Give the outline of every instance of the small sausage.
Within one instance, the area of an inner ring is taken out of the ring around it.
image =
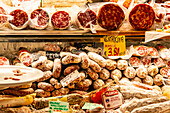
[[[117,62],[115,60],[107,59],[106,62],[106,67],[108,70],[112,70],[116,69],[117,65]]]
[[[107,80],[110,76],[110,72],[106,69],[103,68],[99,74],[100,78],[103,80]]]
[[[59,89],[59,92],[63,95],[67,95],[69,93],[69,89],[67,88],[63,88]]]
[[[87,71],[88,75],[90,76],[92,80],[97,80],[99,76],[99,75],[90,68],[88,68]]]
[[[120,80],[122,76],[122,72],[120,70],[116,69],[112,71],[111,74],[111,78],[114,79],[115,79],[115,76]]]
[[[118,60],[117,64],[117,68],[121,70],[125,70],[128,66],[128,62],[125,60]]]
[[[143,83],[146,84],[147,84],[152,86],[153,84],[153,78],[150,76],[145,76],[147,77],[143,79]]]
[[[159,71],[157,66],[152,65],[148,67],[148,74],[152,76],[155,76],[158,72]]]
[[[51,79],[52,73],[51,71],[46,71],[44,72],[43,73],[43,77],[37,80],[37,82],[41,82],[49,79],[50,77]]]
[[[99,79],[97,79],[97,80],[93,82],[93,87],[94,89],[98,89],[104,86],[105,84],[103,80]]]
[[[133,81],[137,82],[142,83],[142,80],[138,77],[133,78],[131,81]]]
[[[136,69],[137,76],[140,78],[145,78],[148,74],[148,72],[146,68],[144,67],[140,67]]]
[[[54,78],[51,78],[49,82],[50,82],[50,84],[54,85],[58,83],[58,80]]]
[[[51,84],[44,82],[39,82],[38,84],[38,88],[43,89],[45,91],[53,91],[54,89],[54,88]]]
[[[99,72],[100,72],[102,68],[94,61],[92,60],[90,60],[90,65],[89,65],[94,71],[98,73]]]
[[[76,70],[79,70],[81,68],[77,65],[73,65],[69,66],[64,70],[64,74],[65,76],[71,73]]]
[[[59,78],[61,73],[61,67],[62,69],[61,64],[61,62],[59,58],[57,58],[54,60],[53,73],[53,77],[55,78]]]
[[[57,96],[61,96],[62,95],[60,91],[58,90],[54,90],[52,93],[53,98],[54,97]]]
[[[79,87],[90,87],[88,86],[92,85],[92,80],[90,79],[85,79],[83,80],[76,85]]]
[[[44,98],[52,96],[51,95],[51,93],[43,90],[41,89],[37,89],[36,91],[35,89],[36,96],[39,97],[44,97]]]
[[[124,70],[124,75],[128,78],[134,78],[136,75],[136,70],[132,67],[127,67],[125,71]]]
[[[161,86],[163,83],[163,76],[159,74],[155,76],[154,79],[154,84],[158,86]]]
[[[67,64],[76,63],[80,63],[81,61],[81,60],[80,56],[72,54],[70,54],[66,55],[66,56],[62,58],[62,64],[67,65]]]
[[[87,69],[89,67],[90,63],[88,56],[86,53],[83,52],[79,54],[79,55],[81,59],[81,64],[80,65],[82,69]]]
[[[58,83],[54,85],[55,90],[56,89],[60,89],[62,87],[61,83]]]

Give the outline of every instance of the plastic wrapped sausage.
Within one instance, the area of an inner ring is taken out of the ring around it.
[[[152,86],[153,84],[153,78],[150,76],[145,76],[147,77],[143,79],[143,83],[146,84],[147,84]]]
[[[57,57],[54,61],[53,72],[53,77],[55,78],[59,78],[61,73],[61,68],[62,68],[60,59],[58,58]]]
[[[148,72],[146,68],[141,66],[142,67],[137,68],[136,71],[138,77],[141,78],[145,78],[148,74]]]
[[[118,60],[117,64],[117,68],[121,70],[125,70],[128,66],[128,62],[125,60]]]
[[[102,67],[105,67],[106,65],[106,61],[102,56],[97,54],[98,53],[90,52],[88,54],[89,58],[93,60],[97,63]]]
[[[155,76],[158,72],[159,71],[157,66],[152,65],[150,66],[149,66],[147,70],[148,70],[148,74],[152,76]]]
[[[112,70],[116,69],[117,65],[117,62],[115,60],[107,59],[106,62],[106,67],[108,70]]]
[[[82,69],[87,69],[89,67],[90,63],[88,56],[86,53],[83,52],[78,55],[81,57],[81,64],[80,65]]]
[[[67,75],[71,73],[76,70],[79,70],[81,68],[77,65],[72,65],[70,66],[69,66],[65,69],[63,74],[66,76]]]
[[[88,68],[87,71],[88,75],[90,76],[92,80],[97,80],[99,76],[99,75],[90,68]]]
[[[54,88],[51,84],[44,82],[39,82],[38,84],[38,88],[43,89],[45,91],[53,91],[54,89]]]
[[[161,86],[163,83],[163,76],[159,74],[155,76],[154,79],[154,84],[158,86]]]
[[[62,58],[62,64],[67,65],[67,64],[76,63],[80,63],[81,62],[81,58],[77,55],[73,54],[70,54],[66,55],[66,56]]]
[[[43,98],[47,97],[50,97],[51,95],[51,93],[43,90],[44,89],[37,89],[36,91],[35,89],[36,96],[39,97],[45,97]]]
[[[125,71],[124,70],[124,75],[128,78],[134,78],[136,75],[136,70],[132,67],[127,67]]]
[[[97,79],[97,80],[93,82],[93,87],[94,89],[98,89],[105,85],[104,81],[100,79]]]
[[[106,69],[103,68],[99,74],[100,78],[103,80],[107,80],[110,76],[110,72]]]
[[[49,79],[50,77],[51,79],[52,73],[51,71],[46,71],[44,72],[43,73],[43,77],[38,80],[37,81],[37,82],[41,82]]]

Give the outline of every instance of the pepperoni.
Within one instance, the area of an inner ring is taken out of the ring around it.
[[[0,16],[0,23],[2,24],[7,22],[7,17],[5,16]],[[2,14],[6,15],[7,14],[5,10],[1,7],[0,8],[0,14]]]
[[[0,65],[9,65],[9,60],[5,57],[0,57]]]
[[[89,9],[88,8],[85,12],[81,11],[77,14],[78,21],[79,21],[82,27],[86,28],[90,28],[90,24],[94,24],[95,25],[96,24],[96,20],[97,18],[96,13]]]
[[[15,10],[10,13],[11,16],[13,16],[13,19],[9,21],[10,23],[17,27],[22,27],[28,20],[28,16],[26,12],[22,10],[18,9]]]
[[[147,56],[143,57],[141,57],[141,61],[144,66],[149,66],[151,63],[151,57]]]
[[[141,63],[139,58],[135,57],[131,57],[130,60],[130,64],[134,67],[139,67]]]
[[[64,29],[68,28],[69,24],[70,24],[71,18],[67,12],[63,11],[58,11],[54,13],[51,18],[52,25],[53,25],[55,29]]]
[[[153,57],[158,57],[158,53],[157,49],[153,47],[149,47],[148,51],[149,49],[149,55]]]
[[[170,69],[169,69],[165,67],[160,69],[160,74],[165,77],[170,77]]]
[[[158,58],[154,59],[154,64],[158,67],[163,67],[165,65],[165,61],[161,58]]]
[[[134,29],[141,30],[147,30],[151,28],[154,23],[155,17],[155,13],[153,9],[150,5],[144,4],[139,4],[135,6],[131,11],[129,15],[129,21],[131,25]]]
[[[140,56],[147,56],[148,54],[148,48],[145,46],[141,46],[137,47],[137,54]]]
[[[125,18],[125,15],[123,11],[120,6],[119,6],[116,4],[106,4],[104,5],[99,9],[98,16],[97,20],[99,25],[103,28],[109,30],[116,30],[122,23]]]
[[[31,14],[31,17],[29,18],[33,19],[37,19],[37,23],[39,26],[43,26],[47,25],[47,24],[49,20],[49,16],[47,12],[42,9],[38,9],[34,10]]]

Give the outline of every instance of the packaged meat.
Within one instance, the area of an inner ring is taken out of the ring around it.
[[[48,25],[49,20],[49,16],[47,12],[48,11],[46,11],[43,9],[35,9],[35,10],[31,12],[30,17],[30,21],[29,26],[32,28],[37,29],[41,29],[39,30],[45,29]]]
[[[87,71],[88,75],[90,76],[92,80],[97,80],[99,77],[98,73],[94,72],[91,68],[88,68]]]
[[[143,56],[145,57],[141,57],[141,61],[144,67],[147,67],[151,65],[151,57],[149,56]]]
[[[150,65],[147,70],[148,70],[148,74],[152,76],[155,76],[158,72],[159,71],[157,66],[154,65]]]
[[[9,60],[5,57],[1,56],[0,59],[0,65],[9,65]]]
[[[10,15],[14,17],[13,18],[12,20],[9,20],[9,22],[11,26],[13,29],[18,29],[16,30],[21,29],[22,29],[26,28],[29,22],[29,18],[27,13],[23,10],[19,9],[16,9],[12,11],[11,10]]]
[[[146,84],[151,85],[152,87],[153,83],[153,78],[151,76],[147,76],[143,79],[143,83]]]
[[[67,65],[67,64],[76,63],[80,63],[81,62],[81,58],[77,55],[73,54],[70,54],[66,55],[66,56],[62,58],[62,64]]]
[[[62,68],[60,59],[58,58],[57,57],[54,61],[53,70],[53,77],[55,78],[59,78],[61,73],[61,68]]]
[[[141,78],[145,78],[148,74],[147,68],[140,66],[142,67],[137,68],[136,71],[138,77]]]
[[[125,14],[122,8],[123,7],[121,7],[117,4],[112,3],[108,3],[103,5],[99,8],[97,15],[97,21],[100,26],[105,29],[110,30],[115,30],[119,28],[123,22],[125,18]]]
[[[55,30],[56,29],[67,29],[69,27],[71,20],[71,18],[68,12],[64,11],[58,11],[54,13],[51,17],[51,22]]]
[[[106,67],[108,70],[112,70],[116,69],[117,65],[117,62],[115,60],[107,59],[106,62]]]
[[[160,74],[164,77],[170,77],[170,69],[166,67],[164,67],[160,69]]]
[[[154,84],[158,86],[161,86],[163,83],[163,76],[159,74],[155,76],[154,79]]]
[[[94,89],[98,89],[105,85],[104,81],[100,79],[97,79],[97,80],[93,82],[93,87]]]
[[[147,56],[148,54],[148,47],[141,45],[139,46],[134,46],[134,50],[135,50],[133,54],[135,56]]]
[[[90,65],[89,65],[93,70],[95,72],[101,72],[101,68],[102,69],[99,64],[98,64],[94,61],[92,60],[88,60],[90,61]]]
[[[65,76],[70,74],[71,73],[76,70],[79,70],[81,68],[77,65],[72,65],[70,66],[69,66],[65,69],[63,73]]]
[[[8,89],[1,91],[3,94],[6,94],[18,96],[23,96],[34,93],[34,92],[33,88],[29,88],[27,89],[20,89],[16,90],[12,89]]]
[[[157,49],[153,47],[150,47],[148,48],[149,54],[152,58],[157,58],[158,57],[158,53]]]
[[[132,81],[135,82],[133,81],[137,82],[142,83],[142,80],[138,77],[133,78],[131,81]]]
[[[154,63],[158,68],[161,67],[165,66],[165,61],[161,58],[155,58],[154,61]]]
[[[120,70],[116,69],[112,71],[111,72],[111,78],[114,80],[116,76],[119,80],[122,78],[122,72]]]
[[[45,44],[43,48],[45,52],[46,51],[59,52],[60,52],[61,48],[57,45],[56,44],[52,44],[48,43],[49,44]]]
[[[129,78],[134,78],[136,75],[136,70],[132,67],[127,67],[125,71],[123,72],[126,77]]]
[[[102,56],[98,54],[93,52],[89,52],[88,54],[89,58],[96,62],[97,63],[102,67],[105,67],[106,65],[106,61]]]
[[[128,66],[128,62],[125,60],[118,60],[117,63],[117,68],[121,70],[125,70]]]
[[[150,5],[146,4],[137,4],[137,5],[133,7],[135,8],[132,8],[130,12],[128,18],[129,16],[129,21],[132,27],[137,30],[146,30],[150,29],[153,25],[155,20],[155,12],[154,10]]]
[[[8,17],[4,15],[8,15],[7,14],[6,10],[2,7],[0,7],[0,14],[2,14],[2,16],[0,16],[0,28],[4,26],[8,21]]]
[[[47,97],[50,97],[51,95],[51,93],[47,91],[45,91],[42,89],[37,89],[36,91],[35,89],[36,96],[39,97],[45,97],[43,98]]]
[[[100,78],[103,80],[108,80],[106,79],[110,78],[110,72],[106,69],[103,68],[99,74]]]
[[[38,84],[38,88],[43,89],[45,91],[53,91],[54,89],[54,88],[51,84],[44,82],[39,82]]]
[[[43,73],[43,77],[38,80],[37,81],[37,82],[41,82],[49,79],[50,77],[51,79],[52,73],[51,71],[46,71],[44,72]]]
[[[81,57],[81,64],[80,64],[82,69],[87,69],[89,67],[90,63],[89,59],[86,53],[83,52],[78,55]]]
[[[141,62],[139,58],[137,57],[131,57],[129,60],[130,63],[132,67],[139,67],[141,64]]]

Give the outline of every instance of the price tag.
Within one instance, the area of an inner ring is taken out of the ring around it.
[[[53,101],[49,101],[49,113],[69,113],[69,103],[67,102]]]
[[[126,48],[125,37],[124,35],[122,36],[104,36],[101,40],[101,42],[104,42],[104,54],[106,57],[109,56],[125,56],[126,54]]]

